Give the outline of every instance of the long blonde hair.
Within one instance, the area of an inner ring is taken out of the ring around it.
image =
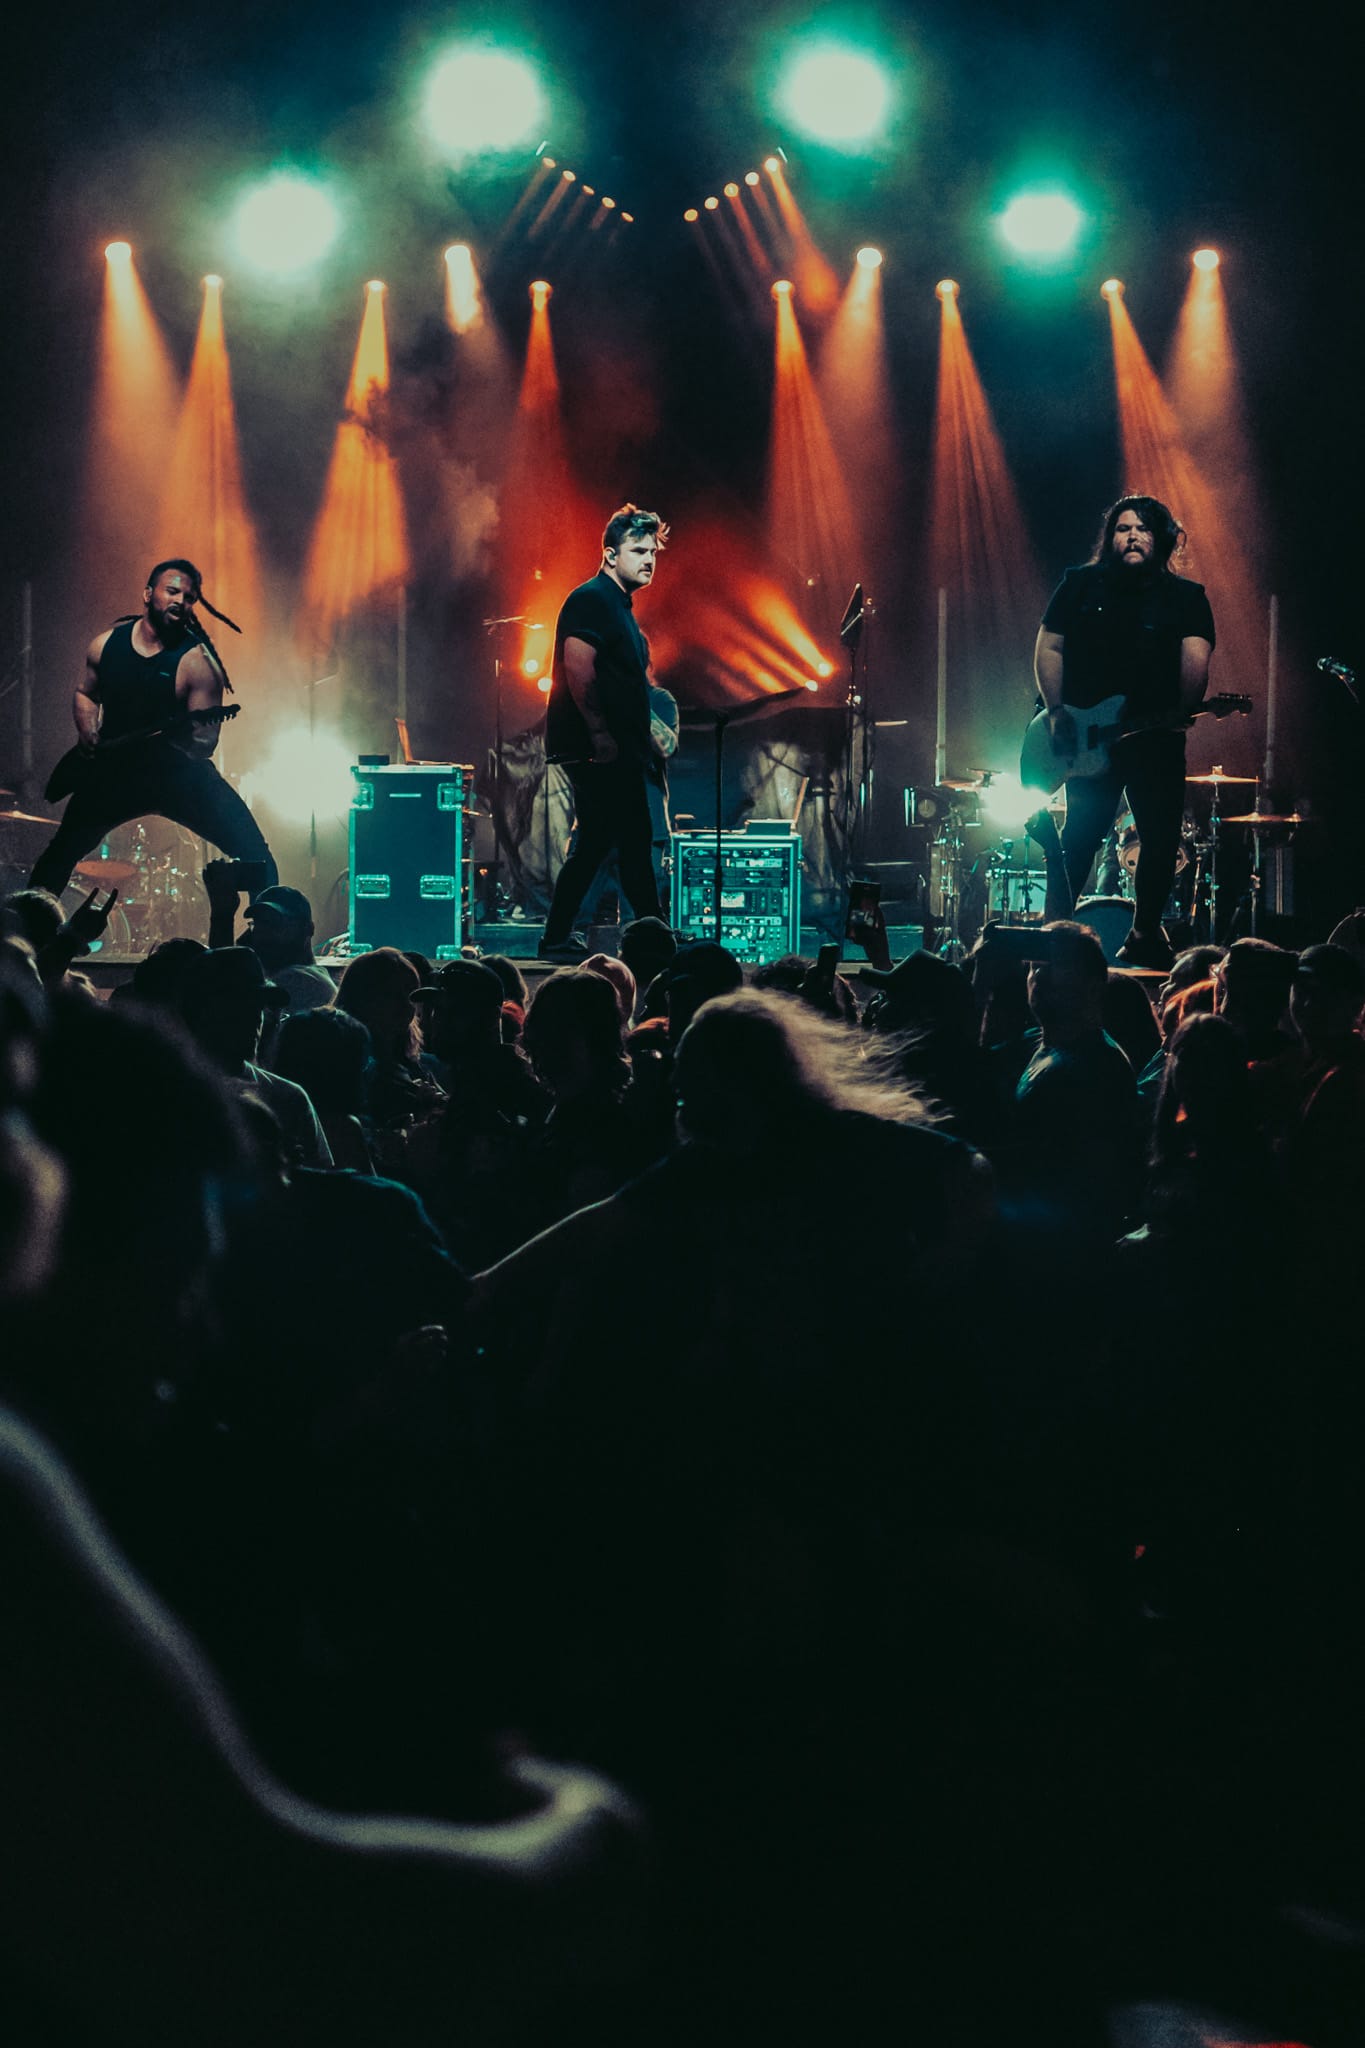
[[[893,1122],[934,1122],[937,1114],[929,1099],[896,1071],[896,1047],[860,1038],[848,1025],[820,1014],[792,995],[747,989],[703,1003],[683,1036],[677,1059],[680,1127],[685,1135],[725,1141],[743,1127],[751,1133],[756,1125],[775,1135],[797,1123],[830,1114],[856,1112]]]

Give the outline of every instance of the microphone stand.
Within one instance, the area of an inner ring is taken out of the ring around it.
[[[844,868],[839,934],[841,943],[846,928],[855,846],[861,847],[862,832],[870,806],[872,728],[868,698],[866,654],[863,663],[863,688],[858,690],[857,657],[865,620],[874,615],[861,583],[856,583],[839,628],[839,636],[849,655],[849,677],[847,699],[844,823],[845,833]],[[862,749],[856,789],[854,773],[856,738],[861,725]]]

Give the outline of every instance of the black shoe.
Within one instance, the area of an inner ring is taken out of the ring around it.
[[[551,943],[544,938],[538,943],[537,958],[559,964],[572,965],[584,963],[591,955],[588,944],[577,934],[570,934],[566,939]]]
[[[1117,950],[1117,961],[1120,965],[1151,970],[1168,971],[1173,964],[1174,954],[1163,930],[1159,926],[1155,933],[1139,933],[1135,927]]]

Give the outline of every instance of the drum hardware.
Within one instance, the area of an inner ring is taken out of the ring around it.
[[[1251,937],[1259,936],[1264,889],[1263,834],[1272,827],[1293,827],[1304,822],[1300,814],[1276,814],[1253,809],[1252,812],[1228,818],[1223,821],[1227,825],[1249,828],[1252,839],[1252,863],[1247,885],[1247,898],[1249,905],[1249,929]]]
[[[930,848],[930,912],[936,924],[936,950],[940,957],[957,964],[965,958],[967,949],[962,932],[963,902],[966,881],[972,865],[967,833],[980,829],[980,817],[969,816],[968,798],[980,796],[981,782],[976,778],[969,781],[944,781],[936,786],[935,795],[941,803],[940,822]]]
[[[1217,943],[1220,880],[1218,868],[1222,819],[1220,804],[1222,788],[1232,785],[1259,787],[1259,776],[1226,775],[1218,764],[1209,773],[1185,777],[1187,784],[1209,788],[1211,793],[1207,838],[1196,842],[1196,875],[1191,910],[1192,924],[1198,929],[1202,906],[1205,914],[1205,925],[1202,936],[1208,943]],[[1256,897],[1253,893],[1253,932],[1255,931]]]
[[[1046,892],[1046,870],[1029,866],[1026,841],[1021,864],[1015,862],[1016,841],[1002,838],[999,850],[991,855],[987,864],[987,917],[1006,925],[1035,922],[1044,915]]]

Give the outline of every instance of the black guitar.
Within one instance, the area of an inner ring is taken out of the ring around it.
[[[1020,779],[1025,788],[1050,796],[1067,780],[1092,777],[1105,773],[1110,765],[1110,749],[1116,741],[1148,729],[1186,729],[1196,718],[1207,715],[1219,720],[1230,715],[1250,713],[1253,699],[1245,694],[1222,693],[1207,699],[1184,720],[1147,725],[1126,717],[1126,698],[1119,694],[1087,709],[1070,708],[1076,731],[1076,747],[1070,754],[1059,754],[1053,748],[1046,711],[1039,711],[1028,725],[1021,748]]]
[[[181,713],[157,725],[136,730],[108,741],[100,741],[93,750],[74,746],[63,755],[52,771],[44,792],[47,802],[58,802],[86,783],[99,771],[99,764],[126,748],[160,737],[168,737],[196,726],[218,726],[236,717],[241,706],[231,705]]]

